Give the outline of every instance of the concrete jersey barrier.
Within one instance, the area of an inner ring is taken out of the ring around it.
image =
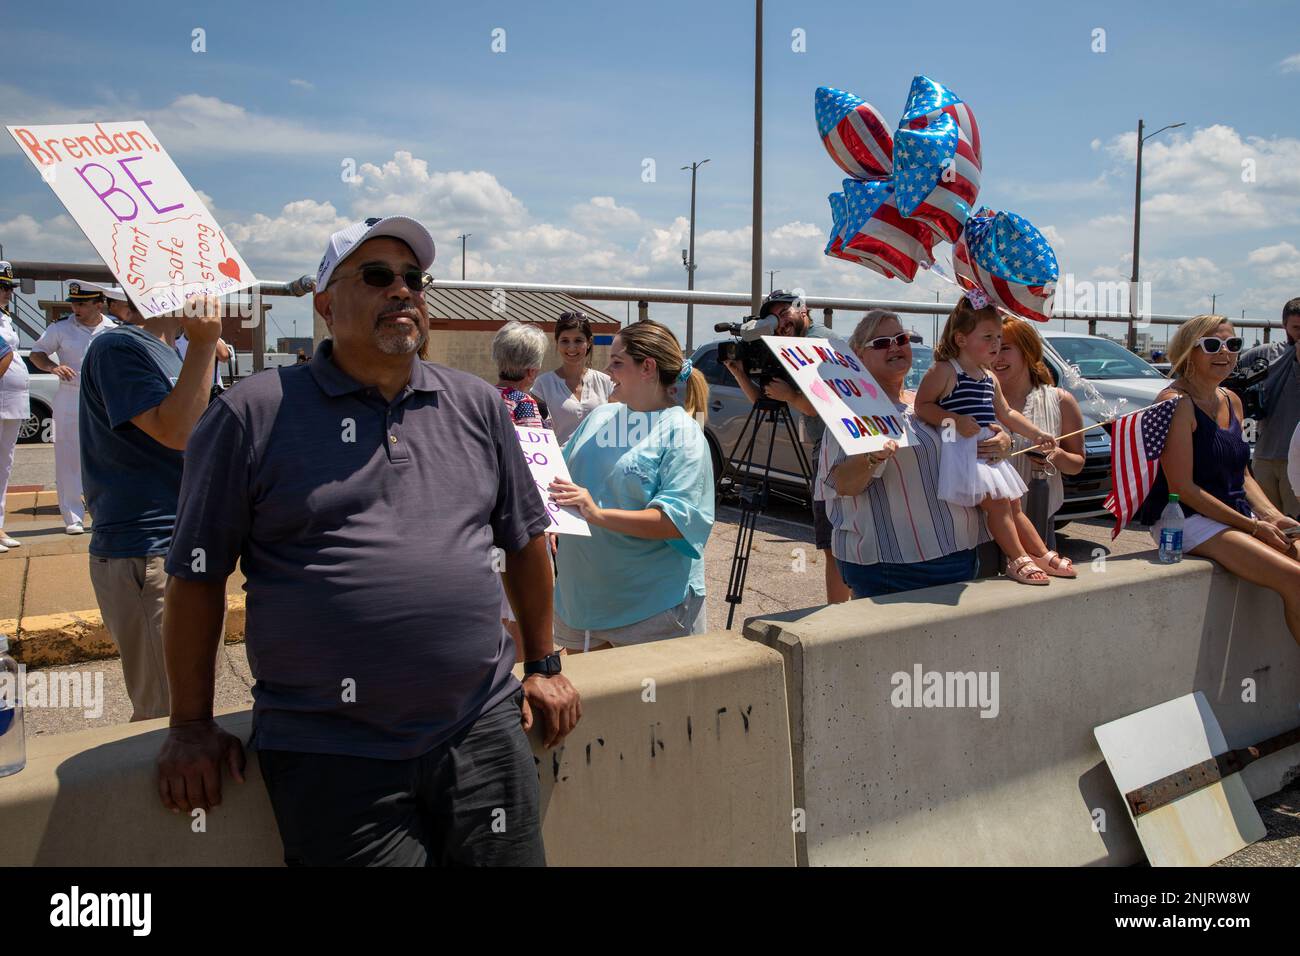
[[[722,633],[569,658],[564,669],[583,696],[583,719],[561,749],[543,751],[534,732],[548,860],[553,865],[794,865],[789,735],[781,655],[737,636]],[[1,865],[123,866],[182,865],[282,865],[282,846],[254,754],[250,754],[246,784],[223,783],[223,802],[202,821],[164,811],[157,795],[153,765],[165,732],[165,719],[28,740],[28,767],[0,781]],[[247,741],[252,715],[246,710],[218,716],[223,727]]]
[[[815,865],[1126,865],[1145,858],[1092,733],[1095,726],[1199,689],[1211,703],[1231,748],[1249,745],[1300,724],[1300,650],[1284,625],[1280,598],[1197,558],[1168,567],[1136,555],[1080,568],[1079,579],[1032,590],[1004,579],[948,586],[749,621],[746,635],[780,650],[785,658],[792,727],[796,806],[806,812],[806,832],[798,834],[800,862]],[[1245,777],[1253,799],[1275,792],[1300,773],[1300,747],[1291,747],[1246,768]],[[927,673],[944,674],[942,688]]]

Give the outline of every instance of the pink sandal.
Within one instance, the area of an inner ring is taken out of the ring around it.
[[[1049,550],[1043,554],[1032,558],[1036,565],[1049,576],[1072,579],[1077,578],[1077,572],[1070,559],[1063,557],[1056,552]]]
[[[1047,572],[1037,566],[1034,558],[1028,555],[1024,555],[1014,561],[1008,561],[1005,573],[1008,577],[1020,583],[1036,586],[1046,586],[1051,582]]]

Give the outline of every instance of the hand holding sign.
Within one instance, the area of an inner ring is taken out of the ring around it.
[[[193,295],[227,295],[258,283],[206,207],[144,122],[126,122],[7,127],[25,154],[41,174],[146,318],[176,311]]]
[[[551,523],[547,533],[583,535],[590,536],[590,529],[580,510],[551,499],[551,485],[558,480],[574,488],[560,448],[552,430],[516,426],[516,431],[534,480],[550,515]]]
[[[798,387],[808,397],[814,408],[846,453],[851,455],[879,451],[892,442],[899,446],[909,445],[910,435],[905,418],[845,342],[837,339],[814,339],[795,337],[763,336],[763,340],[778,358]]]

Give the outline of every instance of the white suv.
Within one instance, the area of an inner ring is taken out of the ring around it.
[[[19,356],[29,371],[29,391],[31,416],[19,428],[19,443],[51,443],[53,439],[53,407],[59,379],[53,374],[38,370],[30,361],[30,349],[20,349]]]

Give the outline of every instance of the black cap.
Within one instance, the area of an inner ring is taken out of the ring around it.
[[[781,305],[799,302],[802,298],[795,293],[782,290],[775,290],[766,297],[760,309],[759,318],[764,318]]]

